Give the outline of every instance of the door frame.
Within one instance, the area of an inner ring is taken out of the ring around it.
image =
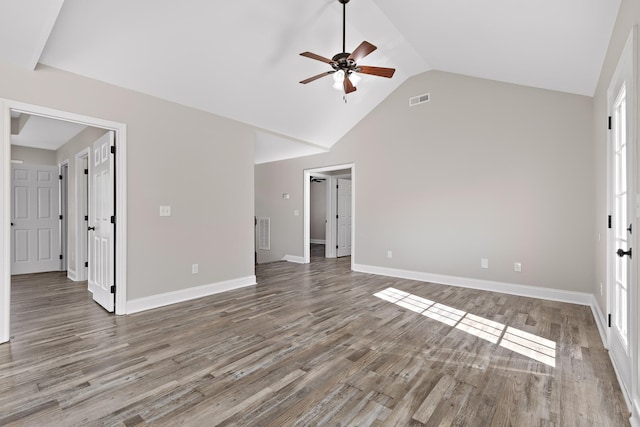
[[[633,257],[629,260],[628,303],[630,307],[637,306],[638,302],[638,262],[636,257],[640,254],[639,250],[636,224],[640,210],[637,205],[638,201],[638,178],[637,109],[637,27],[633,27],[620,56],[614,73],[611,78],[607,92],[607,116],[612,117],[611,107],[619,93],[611,93],[611,88],[623,73],[630,72],[631,77],[627,82],[626,90],[628,127],[629,131],[627,142],[629,151],[626,156],[632,160],[628,163],[631,167],[627,189],[628,197],[628,206],[636,207],[630,211],[634,214],[627,220],[633,224],[633,232],[629,237],[629,245],[635,253]],[[614,332],[612,327],[607,328],[606,345],[610,351],[609,355],[620,384],[629,409],[636,408],[638,403],[638,345],[639,318],[636,310],[630,309],[628,313],[628,347],[630,363],[629,370],[630,378],[625,378],[622,367],[616,366],[616,360],[611,353],[614,336]],[[615,228],[607,229],[606,256],[606,308],[609,316],[613,311],[612,295],[615,287],[614,273],[616,250],[614,239]],[[613,196],[612,192],[613,184],[612,147],[614,142],[612,132],[607,129],[607,214],[613,214]]]
[[[54,119],[82,124],[114,131],[116,138],[117,153],[115,161],[116,173],[116,215],[117,221],[115,245],[116,249],[115,260],[116,264],[115,279],[118,289],[116,296],[116,314],[126,314],[127,278],[127,139],[126,124],[17,101],[0,98],[0,147],[2,171],[0,175],[0,245],[0,343],[8,342],[10,338],[10,301],[11,287],[10,264],[10,217],[11,199],[10,176],[11,124],[11,110],[28,114],[32,114]]]
[[[316,178],[321,178],[325,179],[325,215],[325,257],[328,258],[335,257],[335,253],[332,257],[330,252],[331,244],[330,236],[331,226],[331,194],[330,190],[331,186],[331,175],[317,173],[309,176]],[[311,211],[315,208],[310,204],[309,213],[311,216]],[[311,188],[311,181],[310,183],[310,190]],[[311,244],[311,238],[310,241]]]
[[[355,260],[356,250],[356,211],[355,207],[356,195],[356,170],[355,163],[350,163],[341,165],[327,166],[303,170],[304,198],[304,225],[303,242],[304,264],[310,263],[310,179],[312,175],[316,175],[334,171],[349,169],[351,170],[352,190],[351,209],[352,207],[351,252],[351,267],[352,271]],[[327,212],[335,210],[334,207],[327,206]],[[334,182],[332,179],[327,182]],[[330,178],[336,178],[334,175]]]
[[[88,174],[84,173],[84,162],[89,170],[90,166],[89,158],[90,148],[86,148],[75,154],[75,211],[75,216],[76,222],[75,227],[75,250],[76,268],[75,281],[84,281],[88,280],[88,270],[84,263],[88,261],[88,252],[87,223],[83,215],[82,202],[88,206],[89,198]],[[80,190],[85,189],[84,195]],[[82,181],[86,181],[83,187]],[[84,234],[85,240],[81,239]]]
[[[68,249],[69,211],[68,206],[68,200],[69,178],[68,174],[69,170],[69,160],[67,159],[58,164],[60,189],[59,187],[59,207],[61,218],[60,217],[59,236],[61,260],[60,271],[66,271],[69,276]]]

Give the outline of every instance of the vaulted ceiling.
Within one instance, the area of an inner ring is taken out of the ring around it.
[[[362,63],[398,69],[392,80],[364,75],[357,91],[348,95],[345,104],[342,93],[331,88],[330,76],[302,86],[299,81],[330,69],[328,65],[298,55],[306,50],[329,58],[342,51],[342,5],[336,0],[254,0],[232,1],[190,0],[1,0],[0,5],[0,60],[32,70],[40,63],[204,110],[256,126],[256,163],[326,151],[409,77],[433,69],[588,96],[593,95],[621,0],[402,0],[351,0],[347,5],[346,48],[350,52],[364,39],[379,47]]]

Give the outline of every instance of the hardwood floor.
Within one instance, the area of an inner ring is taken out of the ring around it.
[[[12,285],[12,342],[0,346],[0,425],[208,426],[213,425],[264,426],[310,425],[489,426],[627,426],[629,415],[609,360],[588,307],[532,299],[351,272],[349,258],[324,260],[315,250],[312,264],[302,265],[282,262],[256,266],[259,285],[129,316],[109,316],[90,299],[85,282],[71,282],[59,273],[17,276]]]

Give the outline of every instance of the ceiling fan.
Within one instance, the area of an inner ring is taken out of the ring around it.
[[[334,78],[335,82],[334,87],[338,89],[343,89],[346,95],[357,90],[356,86],[360,78],[355,73],[359,73],[372,75],[389,78],[393,76],[395,69],[389,68],[358,65],[358,62],[377,49],[377,47],[367,41],[363,41],[355,50],[353,53],[346,52],[345,44],[346,22],[346,4],[351,0],[338,0],[343,6],[343,41],[342,52],[335,55],[330,59],[321,56],[310,52],[303,52],[300,55],[326,63],[330,65],[332,70],[317,75],[300,81],[304,85],[328,75],[334,74]]]

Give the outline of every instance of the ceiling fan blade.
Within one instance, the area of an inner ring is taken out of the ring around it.
[[[321,56],[310,52],[302,52],[304,53],[300,53],[300,55],[306,57],[330,64],[334,62],[330,59]]]
[[[302,84],[306,84],[321,78],[328,75],[332,74],[336,71],[327,71],[329,72],[324,72],[314,76],[301,81],[299,82]]]
[[[393,68],[376,67],[370,66],[358,66],[357,72],[365,74],[373,75],[383,77],[390,78],[395,74],[395,69]]]
[[[365,57],[377,49],[377,47],[366,41],[363,41],[354,51],[354,52],[349,55],[347,59],[352,60],[357,63],[358,62]]]
[[[348,76],[345,76],[343,84],[344,84],[344,90],[345,94],[348,94],[357,90],[356,88],[352,83]]]

